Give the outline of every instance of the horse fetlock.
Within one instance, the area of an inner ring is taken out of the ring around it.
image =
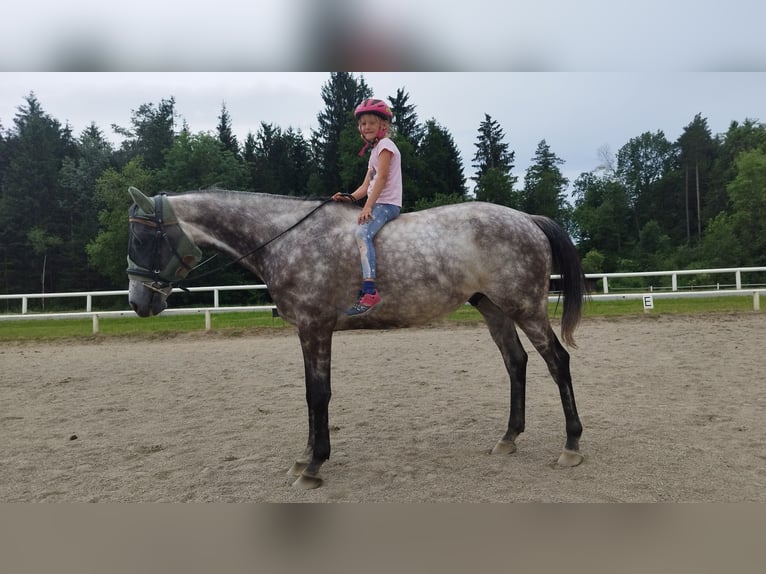
[[[578,434],[567,433],[567,438],[564,449],[565,451],[578,452],[580,451],[579,445],[581,433],[581,429]]]
[[[297,460],[293,465],[288,472],[288,477],[299,477],[308,466],[309,462],[305,461]]]

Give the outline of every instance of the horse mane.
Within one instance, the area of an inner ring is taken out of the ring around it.
[[[195,190],[190,190],[179,192],[159,191],[169,196],[180,196],[199,193],[217,193],[234,195],[237,194],[245,194],[255,196],[259,196],[278,197],[293,201],[327,201],[331,196],[307,196],[276,194],[271,194],[263,192],[258,192],[250,190],[234,190],[221,187],[217,184],[206,187],[201,187]]]

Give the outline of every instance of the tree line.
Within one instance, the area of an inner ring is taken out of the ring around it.
[[[130,126],[110,126],[123,139],[118,147],[110,143],[99,126],[92,124],[78,135],[47,113],[33,92],[25,98],[9,128],[0,128],[0,292],[8,293],[124,289],[129,197],[126,190],[131,184],[150,194],[215,187],[300,196],[327,197],[336,191],[353,191],[363,177],[367,159],[357,155],[361,144],[352,111],[358,102],[374,95],[362,75],[332,73],[320,91],[325,106],[317,115],[317,129],[308,134],[263,121],[240,142],[234,134],[231,118],[223,102],[215,133],[193,132],[179,114],[173,96],[156,103],[144,103],[131,112]],[[434,118],[422,121],[404,88],[388,96],[394,114],[393,137],[402,153],[405,212],[471,200],[487,201],[554,218],[575,238],[587,272],[599,272],[763,265],[766,241],[766,126],[754,120],[732,121],[726,133],[712,135],[705,118],[697,114],[676,141],[669,141],[661,131],[645,132],[623,145],[614,156],[601,149],[602,165],[570,182],[561,173],[563,162],[542,139],[521,182],[513,174],[515,154],[501,125],[487,112],[478,123],[472,167],[474,188],[469,192],[462,159],[449,130]],[[252,281],[234,267],[206,279],[207,284]]]

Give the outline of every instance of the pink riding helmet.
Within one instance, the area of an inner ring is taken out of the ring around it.
[[[393,117],[391,110],[387,104],[383,100],[369,98],[364,100],[355,108],[354,113],[355,118],[358,120],[360,115],[367,113],[370,113],[378,116],[386,120],[391,121]]]
[[[362,114],[373,114],[385,120],[390,121],[394,118],[389,106],[384,101],[377,99],[369,98],[362,101],[354,110],[354,115],[357,121]],[[376,141],[386,136],[387,129],[380,129],[376,135]],[[376,142],[369,143],[365,139],[365,145],[359,153],[361,157],[368,148]]]

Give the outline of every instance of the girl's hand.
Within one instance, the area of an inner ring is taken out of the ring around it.
[[[359,224],[363,224],[368,222],[372,220],[371,207],[365,206],[362,210],[361,214],[359,215],[358,222]]]
[[[331,199],[334,201],[346,202],[350,202],[355,201],[355,199],[352,194],[338,192],[333,195]]]

